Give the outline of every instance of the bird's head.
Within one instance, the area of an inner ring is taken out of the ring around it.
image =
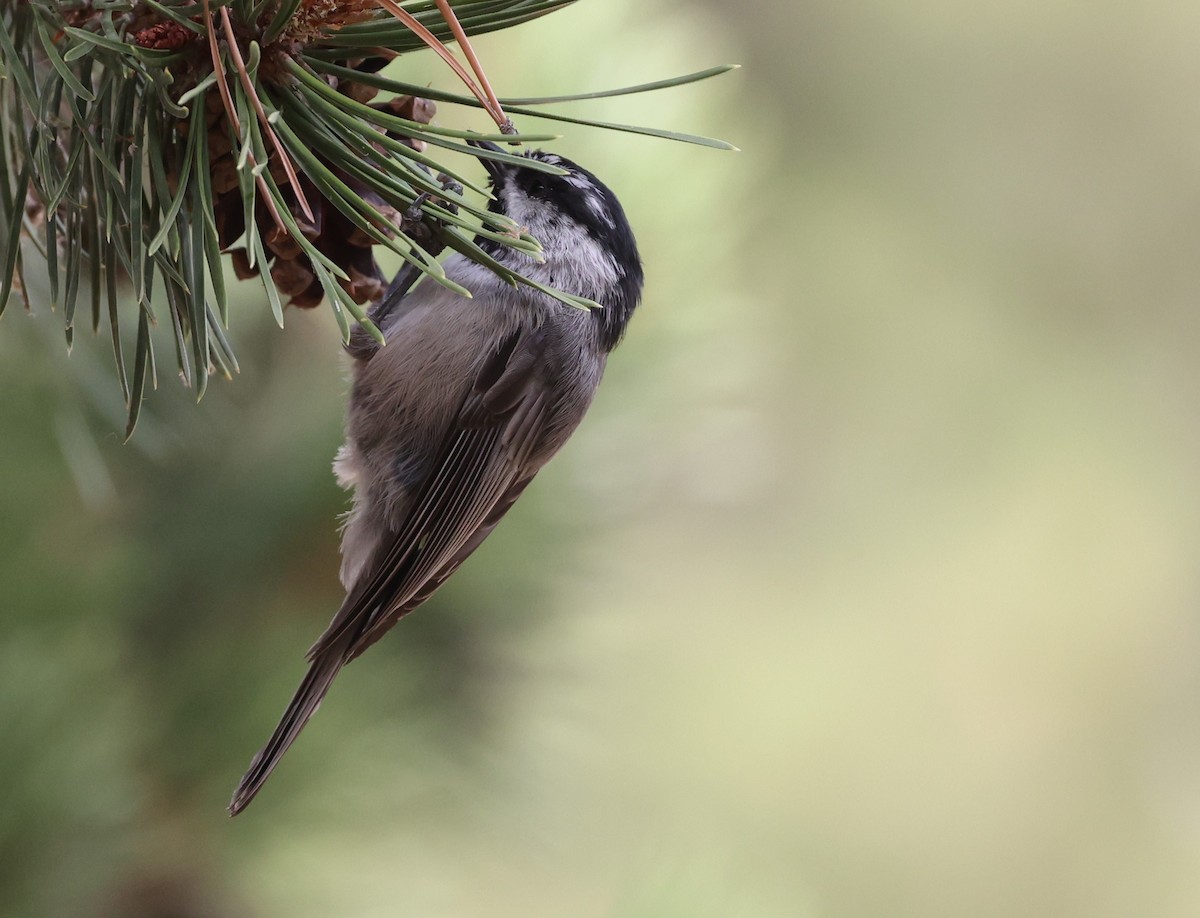
[[[621,204],[612,191],[592,173],[565,157],[534,149],[523,154],[522,158],[556,167],[565,174],[553,174],[480,155],[480,160],[490,177],[494,199],[491,210],[506,215],[527,229],[542,245],[546,258],[545,271],[538,270],[539,277],[558,289],[595,300],[604,308],[598,316],[606,349],[616,346],[641,295],[644,274],[634,235]],[[491,154],[504,152],[500,147],[485,141],[471,141],[472,145]]]

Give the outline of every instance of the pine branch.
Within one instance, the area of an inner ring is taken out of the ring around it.
[[[94,332],[107,325],[131,435],[147,388],[158,384],[154,329],[161,313],[171,329],[180,378],[201,396],[212,372],[230,376],[238,365],[226,335],[229,316],[222,262],[229,258],[238,277],[261,279],[275,320],[282,326],[285,306],[330,305],[347,343],[354,323],[381,341],[363,306],[382,297],[387,285],[373,253],[382,245],[428,279],[467,294],[446,276],[437,258],[442,249],[456,250],[518,283],[532,283],[488,256],[473,239],[496,241],[536,257],[540,246],[521,227],[461,190],[486,191],[438,161],[443,150],[513,161],[516,153],[489,153],[466,146],[467,137],[517,143],[553,141],[555,134],[515,132],[507,113],[627,130],[727,148],[717,140],[551,114],[534,105],[661,88],[715,75],[726,67],[642,86],[577,96],[506,101],[497,97],[467,36],[510,28],[570,5],[570,0],[13,0],[0,1],[0,312],[15,295],[29,308],[25,271],[45,271],[51,307],[63,315],[66,343],[71,347],[80,306]],[[465,85],[468,94],[438,92],[377,74],[387,62],[428,47],[437,53]],[[496,121],[497,133],[479,134],[440,127],[434,120],[437,102],[481,107]],[[27,265],[22,241],[42,256]],[[449,46],[457,42],[468,62],[462,65]],[[387,102],[373,101],[382,89],[394,94]]]

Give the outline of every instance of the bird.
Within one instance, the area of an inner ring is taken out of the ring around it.
[[[246,808],[317,709],[340,670],[383,636],[397,621],[427,600],[489,535],[547,461],[566,443],[588,410],[612,350],[619,344],[642,294],[645,274],[633,231],[617,196],[594,174],[565,157],[538,149],[499,158],[502,149],[487,141],[470,140],[491,181],[490,209],[526,228],[542,245],[540,259],[481,235],[475,242],[503,266],[548,287],[592,301],[594,308],[578,308],[529,285],[516,286],[458,252],[444,261],[445,275],[473,293],[469,298],[439,284],[394,284],[372,315],[388,344],[380,347],[363,333],[351,339],[352,379],[346,418],[346,439],[334,462],[335,477],[354,494],[343,528],[340,577],[347,595],[329,625],[308,651],[309,669],[265,746],[254,756],[228,807],[232,816]]]

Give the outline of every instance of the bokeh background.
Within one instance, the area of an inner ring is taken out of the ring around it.
[[[303,674],[302,654],[338,604],[336,517],[346,503],[329,474],[346,386],[334,325],[327,313],[290,314],[286,332],[273,327],[255,286],[245,286],[231,332],[245,371],[233,383],[215,382],[199,407],[167,377],[131,445],[120,446],[120,405],[103,338],[62,355],[58,316],[8,309],[0,337],[0,915],[144,918],[483,916],[490,918],[891,918],[1200,915],[1200,6],[1176,3],[954,3],[593,0],[478,45],[502,95],[565,92],[641,82],[732,60],[747,66],[713,83],[580,106],[593,116],[717,134],[744,148],[736,155],[578,128],[557,146],[608,179],[632,213],[649,271],[648,295],[585,426],[490,540],[437,597],[349,670],[252,808],[232,822],[223,813],[231,789]],[[414,73],[450,86],[435,61],[411,59]]]

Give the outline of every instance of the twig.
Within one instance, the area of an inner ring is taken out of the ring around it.
[[[402,8],[393,0],[376,0],[377,3],[405,25],[440,57],[455,73],[477,99],[499,127],[503,128],[506,121],[503,111],[493,104],[492,100],[474,81],[469,73],[436,36],[410,13]]]
[[[255,110],[264,132],[273,144],[280,158],[280,163],[288,177],[300,207],[310,222],[315,222],[314,214],[305,196],[291,160],[270,123],[246,67],[238,46],[227,7],[222,5],[220,12],[228,46],[240,79],[249,99]]]
[[[209,0],[201,0],[210,53],[221,99],[229,121],[239,141],[243,140],[243,134],[228,85],[220,54],[211,14]],[[276,225],[284,232],[288,231],[275,205],[265,181],[261,175],[256,174],[255,178],[261,192],[265,204]],[[252,151],[247,151],[247,159],[252,167],[256,164]]]
[[[511,132],[512,126],[503,109],[472,46],[466,33],[453,10],[448,0],[435,0],[439,9],[468,60],[477,78],[482,89],[493,108],[488,113],[492,113],[502,131],[506,133]]]

